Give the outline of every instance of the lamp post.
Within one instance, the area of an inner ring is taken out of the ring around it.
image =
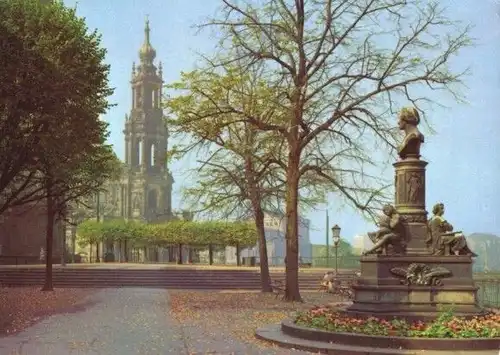
[[[101,214],[100,210],[101,206],[100,197],[100,191],[98,191],[96,195],[96,221],[99,222],[100,222],[100,214]],[[100,251],[99,242],[97,242],[96,245],[96,263],[99,263],[100,261],[99,257]]]
[[[337,224],[332,227],[332,237],[335,249],[335,273],[337,276],[338,272],[338,248],[340,240],[340,233],[341,229]]]
[[[330,258],[329,251],[329,219],[328,208],[326,211],[326,236],[325,234],[326,242],[326,267],[329,267],[329,256]]]

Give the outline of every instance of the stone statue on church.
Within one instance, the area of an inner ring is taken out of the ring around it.
[[[399,114],[398,119],[398,126],[400,130],[404,131],[405,136],[402,143],[398,148],[398,154],[401,159],[412,158],[420,158],[420,147],[424,140],[424,135],[419,131],[417,127],[420,122],[420,117],[416,108],[412,107],[410,108],[403,108]]]
[[[369,232],[368,236],[374,244],[374,246],[363,253],[363,255],[374,254],[404,254],[406,251],[406,231],[403,217],[399,215],[394,206],[390,205],[385,205],[383,208],[383,213],[380,218],[378,225],[379,225],[379,230],[375,232]]]
[[[433,208],[433,216],[428,223],[428,236],[426,240],[426,243],[433,255],[463,255],[478,256],[470,250],[464,235],[460,232],[453,232],[453,226],[445,220],[443,216],[445,211],[444,203],[436,203]]]
[[[133,207],[135,210],[139,210],[141,209],[141,205],[142,201],[141,194],[137,192],[136,192],[134,196],[133,203]]]

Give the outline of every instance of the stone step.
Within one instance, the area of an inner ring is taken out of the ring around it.
[[[97,270],[93,271],[89,270],[64,270],[54,269],[53,274],[74,275],[98,275],[102,274],[107,275],[154,275],[161,276],[166,275],[170,276],[187,277],[194,275],[209,275],[215,277],[259,277],[261,273],[248,273],[244,272],[228,273],[190,272],[192,273],[180,273],[167,271],[157,272],[153,272],[145,270],[141,271],[133,270],[135,271],[121,270]],[[25,271],[15,270],[0,270],[0,275],[6,275],[10,274],[21,275],[37,274],[37,275],[46,273],[44,269],[40,269],[38,270],[29,270]],[[299,278],[313,278],[317,279],[318,277],[322,278],[323,274],[299,274]],[[285,273],[271,273],[270,276],[275,277],[285,277]]]
[[[186,281],[193,282],[225,282],[223,281],[232,282],[260,282],[260,277],[252,278],[243,278],[227,277],[223,278],[207,277],[189,277],[181,278],[164,276],[160,277],[148,275],[135,276],[125,275],[117,275],[113,276],[107,275],[92,276],[84,275],[61,275],[53,274],[53,279],[83,280],[89,279],[90,280],[137,280],[139,279],[178,282],[182,282]],[[34,279],[39,279],[44,277],[44,275],[25,275],[21,276],[17,275],[0,275],[0,281],[5,280]],[[321,281],[317,279],[305,279],[299,278],[299,282],[318,285]],[[271,277],[271,280],[284,282],[286,278],[275,278]]]
[[[53,271],[53,274],[68,276],[81,275],[92,277],[104,275],[111,276],[132,276],[136,277],[141,276],[167,277],[178,278],[201,277],[224,278],[259,278],[261,274],[247,274],[243,273],[237,274],[214,274],[194,273],[190,274],[162,273],[150,273],[146,272],[140,273],[123,273],[125,272],[118,273],[108,272],[90,273],[68,272],[63,272]],[[21,273],[13,272],[0,272],[0,276],[3,275],[30,276],[28,275],[44,275],[46,272],[25,272]],[[307,276],[298,275],[300,279],[322,279],[323,277],[319,275]],[[274,278],[285,278],[285,274],[279,274],[275,275],[271,274],[270,276]]]
[[[144,269],[101,269],[53,268],[53,282],[56,287],[147,287],[189,289],[237,289],[260,290],[260,274],[254,270],[209,270],[175,269],[152,270]],[[5,286],[17,286],[42,285],[44,281],[45,269],[40,267],[25,269],[0,269],[0,283]],[[317,290],[324,272],[299,274],[299,284],[301,289],[308,290]],[[270,276],[273,281],[285,281],[285,274],[281,272],[271,272]]]
[[[168,288],[172,287],[187,288],[194,288],[198,287],[210,289],[232,289],[236,288],[255,289],[260,289],[260,281],[258,280],[164,280],[152,278],[126,278],[120,279],[100,278],[80,278],[76,279],[68,278],[61,278],[53,277],[53,284],[68,287],[84,286],[87,287],[108,287],[131,286],[155,286]],[[44,277],[32,277],[28,278],[1,278],[0,283],[4,286],[14,286],[41,285],[44,281]],[[300,289],[306,289],[317,290],[319,286],[318,282],[313,283],[299,281]]]
[[[139,281],[133,282],[116,282],[112,283],[108,282],[66,282],[58,280],[54,280],[53,283],[54,287],[67,288],[110,288],[119,287],[146,287],[172,289],[196,289],[219,290],[260,290],[260,284],[212,284],[206,283],[202,284],[184,283],[172,283],[168,284],[164,283]],[[10,282],[1,284],[5,287],[41,286],[45,282],[42,280],[34,280],[32,281]],[[318,286],[306,285],[300,285],[300,290],[318,290]]]

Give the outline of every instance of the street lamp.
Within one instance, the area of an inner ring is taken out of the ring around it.
[[[332,238],[334,243],[335,251],[335,273],[337,276],[338,272],[338,248],[340,240],[340,233],[341,229],[337,224],[332,227]]]

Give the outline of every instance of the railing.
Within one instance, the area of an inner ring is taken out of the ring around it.
[[[359,269],[360,265],[359,260],[359,256],[350,255],[348,256],[338,256],[337,259],[334,255],[327,257],[318,257],[310,258],[312,263],[312,267],[323,268],[330,268],[332,269],[336,267],[340,269]],[[302,259],[307,259],[306,257]]]
[[[500,308],[500,277],[496,278],[484,279],[481,278],[475,279],[475,284],[479,287],[478,296],[479,302],[483,307],[496,308]]]

